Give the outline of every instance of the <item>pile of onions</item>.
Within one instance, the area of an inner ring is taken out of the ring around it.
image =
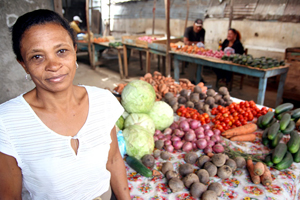
[[[169,152],[173,152],[175,150],[183,150],[184,152],[188,152],[194,150],[199,150],[197,149],[203,150],[206,154],[211,152],[220,153],[224,152],[224,148],[223,146],[224,142],[221,138],[220,134],[221,134],[220,130],[216,129],[211,131],[211,127],[207,124],[201,125],[200,121],[191,119],[187,119],[181,116],[180,119],[172,124],[169,128],[166,129],[162,132],[158,130],[155,131],[154,138],[155,141],[160,140],[164,141],[164,149]]]

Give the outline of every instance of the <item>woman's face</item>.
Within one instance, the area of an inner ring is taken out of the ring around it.
[[[52,23],[48,23],[43,25],[37,25],[33,26],[24,32],[20,45],[21,54],[23,59],[20,63],[28,74],[29,73],[37,88],[53,92],[61,91],[71,86],[76,70],[76,48],[74,48],[73,42],[67,31],[60,25]]]
[[[230,41],[234,41],[236,38],[236,36],[232,30],[229,30],[228,32],[227,39]]]

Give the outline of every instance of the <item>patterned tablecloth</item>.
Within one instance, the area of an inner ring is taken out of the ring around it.
[[[263,199],[264,200],[300,200],[300,163],[293,163],[291,167],[285,170],[279,171],[271,167],[270,170],[273,177],[273,182],[270,187],[266,187],[260,184],[256,185],[252,183],[246,169],[237,169],[229,179],[222,180],[216,176],[210,178],[210,182],[217,182],[221,183],[223,187],[223,191],[219,199],[253,200]],[[127,174],[131,197],[134,200],[168,200],[194,199],[186,188],[182,192],[172,193],[167,184],[166,178],[162,174],[161,177],[146,178],[137,173],[126,164]],[[226,139],[226,143],[237,151],[241,151],[250,154],[267,154],[270,150],[261,144],[262,131],[258,131],[256,140],[254,143],[230,142]],[[184,158],[185,153],[180,151],[172,153],[172,157],[168,160],[173,164],[174,169],[178,171],[180,164],[185,163]],[[154,168],[160,171],[163,162],[166,162],[159,158],[156,161]],[[201,149],[197,153],[199,156],[203,154]],[[199,169],[195,164],[195,171]],[[285,141],[289,140],[285,137]]]

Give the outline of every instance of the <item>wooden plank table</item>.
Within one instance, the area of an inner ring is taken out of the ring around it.
[[[280,80],[277,92],[276,105],[279,105],[281,102],[283,92],[284,84],[286,79],[289,66],[288,64],[284,66],[274,68],[266,69],[260,69],[248,66],[241,65],[233,63],[229,61],[224,61],[220,59],[207,57],[199,55],[195,55],[191,54],[176,52],[171,51],[170,53],[173,55],[174,63],[174,79],[179,82],[179,61],[183,61],[197,64],[197,83],[200,82],[201,74],[202,70],[202,66],[208,66],[229,71],[247,75],[257,77],[259,78],[259,90],[257,100],[257,104],[262,105],[264,104],[265,93],[267,84],[267,78],[275,76],[280,75]]]

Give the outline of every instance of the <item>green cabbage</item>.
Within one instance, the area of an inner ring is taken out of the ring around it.
[[[155,127],[156,129],[160,130],[164,130],[164,129],[169,127],[173,122],[174,121],[173,114],[173,109],[166,103],[162,101],[158,101],[154,103],[154,105],[149,113],[149,115],[152,119],[154,121]]]
[[[121,130],[125,129],[124,128],[124,120],[123,116],[120,116],[116,123],[116,126]]]
[[[123,130],[123,134],[125,141],[127,154],[134,157],[138,159],[141,159],[144,155],[148,154],[152,154],[152,153],[154,149],[154,142],[153,135],[149,133],[146,129],[138,125],[132,125]]]
[[[155,125],[153,121],[149,116],[149,115],[141,113],[132,113],[126,118],[125,123],[125,128],[126,128],[132,125],[137,125],[141,126],[147,130],[147,131],[153,135],[154,135],[155,129]]]
[[[122,94],[122,98],[121,102],[123,106],[128,113],[148,113],[151,109],[155,101],[156,96],[154,88],[148,83],[144,81],[140,80],[134,80],[127,84],[127,86],[123,89]]]

